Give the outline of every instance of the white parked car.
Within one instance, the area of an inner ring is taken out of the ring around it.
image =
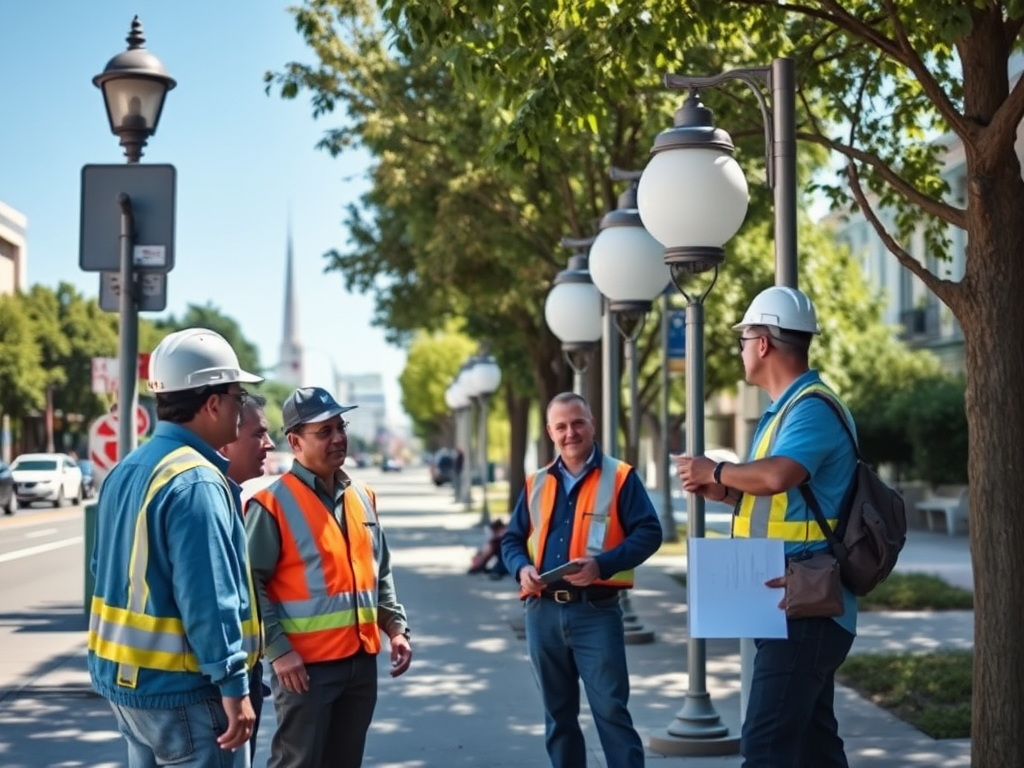
[[[9,466],[15,482],[16,495],[19,503],[26,505],[36,501],[48,501],[55,507],[61,507],[67,498],[77,505],[84,497],[84,489],[82,473],[75,460],[65,454],[49,453],[20,454]]]

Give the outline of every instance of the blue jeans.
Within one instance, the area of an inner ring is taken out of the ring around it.
[[[110,702],[120,729],[128,744],[128,768],[153,768],[170,765],[186,768],[250,768],[250,754],[247,744],[233,751],[222,749],[215,740],[227,729],[228,721],[220,699],[211,699],[187,706],[168,709],[143,709],[126,707]]]
[[[756,653],[749,700],[742,731],[743,768],[847,768],[848,764],[833,707],[835,672],[845,659],[855,638],[830,618],[810,618],[788,621],[788,640],[756,640]]]
[[[533,596],[526,601],[525,620],[528,651],[539,685],[545,712],[545,743],[553,768],[580,768],[587,765],[585,741],[579,722],[579,680],[583,682],[607,765],[617,768],[643,768],[644,750],[627,708],[629,688],[623,633],[622,612],[617,599],[563,604]]]

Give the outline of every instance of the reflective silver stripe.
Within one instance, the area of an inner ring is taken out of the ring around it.
[[[93,614],[90,618],[90,629],[101,639],[128,647],[175,654],[180,655],[188,653],[187,643],[184,637],[166,633],[157,633],[108,622],[101,621],[97,614]],[[122,665],[133,669],[130,665]]]
[[[360,501],[364,510],[366,522],[370,526],[374,563],[374,573],[379,574],[380,544],[380,539],[377,528],[378,522],[370,496],[363,485],[355,481],[350,481],[350,489],[356,494]]]
[[[530,517],[533,530],[538,532],[542,520],[541,503],[544,485],[546,484],[550,468],[550,465],[537,471],[534,478],[529,500],[528,499]]]
[[[320,552],[308,523],[298,501],[286,483],[279,481],[274,489],[274,493],[287,519],[290,531],[305,569],[305,580],[311,599],[327,597],[328,593]]]
[[[296,619],[303,618],[311,618],[315,616],[349,610],[353,610],[356,606],[356,596],[350,593],[341,593],[343,594],[318,596],[304,600],[294,600],[282,601],[277,604],[281,615]]]
[[[592,517],[588,532],[586,547],[588,554],[593,555],[606,551],[606,541],[608,533],[608,522],[615,492],[615,483],[619,461],[604,454],[600,473],[599,482],[595,498],[595,505],[592,511]]]

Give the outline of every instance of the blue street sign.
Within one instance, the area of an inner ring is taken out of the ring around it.
[[[685,369],[686,345],[686,329],[685,310],[676,309],[669,312],[667,350],[668,357],[667,361],[670,373],[683,373]]]

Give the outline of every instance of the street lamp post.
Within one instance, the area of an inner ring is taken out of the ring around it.
[[[119,136],[129,164],[138,163],[149,137],[155,134],[167,92],[176,85],[158,58],[144,48],[145,39],[141,22],[136,15],[133,20],[128,38],[128,48],[111,59],[102,73],[93,77],[93,83],[102,91],[111,132]],[[118,455],[120,460],[137,446],[136,417],[137,406],[138,308],[138,291],[132,249],[135,226],[131,197],[122,192],[118,197],[120,215],[119,378],[118,413]]]
[[[766,137],[767,180],[775,195],[777,284],[796,286],[795,70],[791,59],[776,59],[770,67],[737,70],[709,77],[665,76],[666,87],[692,91],[675,116],[675,126],[656,137],[651,160],[640,179],[638,205],[644,224],[665,247],[664,260],[671,268],[673,282],[687,300],[686,370],[687,392],[687,454],[704,454],[704,302],[714,284],[724,257],[724,244],[736,234],[746,215],[749,194],[743,173],[733,157],[733,145],[728,133],[714,127],[711,112],[699,101],[698,90],[732,80],[742,81],[754,92],[762,112]],[[650,737],[652,750],[673,755],[732,754],[740,743],[719,720],[706,689],[705,641],[691,638],[688,649],[689,686],[685,703],[666,733]],[[705,521],[704,498],[690,493],[688,501],[689,536],[703,537]],[[747,668],[752,642],[741,641],[742,665]],[[696,289],[694,275],[711,271],[713,276]],[[757,82],[765,82],[772,91],[774,111]]]
[[[636,342],[656,297],[662,293],[669,282],[670,275],[662,256],[662,246],[643,226],[637,208],[637,182],[640,172],[628,172],[612,168],[612,179],[631,181],[630,187],[620,196],[617,208],[605,215],[600,225],[600,231],[591,247],[589,264],[592,281],[608,300],[608,307],[626,342],[625,349],[629,374],[630,412],[627,458],[636,465],[639,436],[639,404]]]
[[[567,361],[574,373],[574,392],[586,398],[585,374],[602,335],[602,309],[603,297],[593,282],[589,273],[586,249],[592,244],[594,238],[578,239],[564,238],[561,243],[567,247],[579,249],[570,257],[566,269],[558,273],[545,301],[545,316],[548,326],[561,343]]]
[[[472,422],[472,407],[475,395],[475,391],[471,385],[469,372],[476,359],[471,358],[464,362],[454,382],[455,392],[462,406],[463,415],[462,422],[462,443],[464,447],[463,473],[460,479],[461,495],[465,510],[469,511],[472,506],[472,476],[476,460],[473,449]]]
[[[662,258],[662,247],[643,226],[636,205],[636,184],[641,174],[612,168],[610,175],[614,180],[630,180],[630,186],[619,198],[617,207],[602,219],[599,233],[591,247],[589,266],[594,283],[607,300],[607,307],[626,342],[625,350],[629,375],[630,411],[627,460],[636,467],[638,462],[639,422],[638,367],[636,352],[636,342],[656,297],[664,291],[669,281],[669,272]],[[644,643],[654,641],[654,632],[642,628],[632,608],[629,590],[623,590],[622,602],[626,643]]]
[[[464,398],[458,389],[454,379],[445,391],[445,400],[447,407],[453,412],[453,439],[456,455],[454,459],[456,469],[452,483],[455,504],[462,501],[462,476],[464,472],[465,452],[462,446],[463,424],[465,410],[468,404],[468,399]],[[461,456],[463,461],[458,461]]]
[[[482,495],[483,495],[480,526],[489,526],[491,522],[489,510],[488,489],[489,464],[488,457],[488,410],[489,400],[498,389],[501,382],[501,371],[494,357],[486,352],[475,357],[475,362],[470,369],[470,378],[479,407],[478,415],[479,421],[479,448]]]

